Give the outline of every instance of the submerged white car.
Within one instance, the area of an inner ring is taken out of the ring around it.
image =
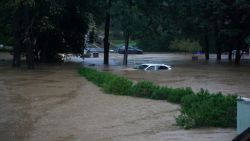
[[[135,69],[144,70],[171,70],[171,66],[163,64],[142,64],[136,67],[135,68]]]

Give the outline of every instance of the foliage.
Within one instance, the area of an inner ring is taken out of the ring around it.
[[[154,93],[152,93],[150,98],[157,100],[168,100],[169,94],[172,89],[167,87],[159,87],[152,92]]]
[[[201,89],[201,91],[197,93],[194,93],[191,88],[178,88],[160,87],[155,85],[151,82],[147,81],[142,81],[137,83],[133,85],[131,81],[123,77],[121,77],[105,72],[98,71],[90,68],[81,68],[79,71],[81,75],[85,76],[89,81],[91,81],[104,89],[106,92],[118,95],[129,95],[131,96],[147,98],[159,100],[164,100],[175,103],[181,104],[181,114],[176,119],[176,123],[181,126],[187,129],[197,127],[207,127],[211,126],[216,127],[235,127],[236,123],[236,96],[225,96],[220,93],[214,94],[208,92],[208,91]]]
[[[113,77],[113,78],[108,81],[108,82],[103,85],[103,87],[106,92],[115,94],[120,95],[128,95],[129,92],[131,88],[133,83],[129,80],[125,78],[121,77]]]
[[[180,103],[183,97],[186,97],[184,96],[194,94],[193,90],[190,88],[174,88],[164,87],[160,87],[156,89],[155,89],[151,95],[151,97],[149,98],[161,100],[166,100],[170,102],[176,103]]]
[[[124,77],[120,77],[107,73],[103,72],[99,72],[99,71],[87,68],[83,68],[79,70],[80,74],[84,76],[90,81],[91,81],[97,85],[103,88],[106,92],[115,94],[120,95],[126,95],[132,86],[132,82],[127,79],[123,78]]]
[[[117,47],[121,47],[124,46],[124,40],[111,40],[109,41]],[[130,43],[131,46],[136,46],[137,44],[137,42],[133,40],[131,40]]]
[[[1,0],[0,3],[0,30],[1,28],[0,37],[0,44],[11,45],[13,44],[13,39],[11,31],[11,9],[9,5],[11,3],[7,0]]]
[[[125,37],[128,33],[130,37],[133,33],[134,35],[134,30],[135,30],[137,26],[139,21],[138,20],[138,12],[137,5],[136,5],[132,3],[134,2],[130,3],[130,0],[126,1],[122,0],[115,0],[112,2],[111,13],[112,17],[114,17],[112,21],[112,23],[114,30],[122,31],[124,36]]]
[[[195,41],[188,39],[176,39],[172,41],[171,41],[170,45],[170,49],[174,51],[190,52],[191,53],[199,51],[202,51],[202,47],[200,45],[197,41]]]
[[[220,127],[235,127],[236,125],[236,96],[225,96],[220,93],[214,94],[209,93],[208,91],[202,90],[196,94],[189,95],[185,96],[182,100],[181,107],[181,115],[175,120],[177,120],[177,124],[186,128],[197,127],[209,126]]]
[[[185,129],[189,129],[195,127],[195,123],[194,120],[187,115],[186,114],[183,114],[179,115],[176,119],[176,121],[177,125],[178,125],[184,128]]]
[[[201,43],[203,50],[206,54],[206,58],[209,59],[209,52],[216,50],[217,55],[217,59],[220,60],[221,51],[229,51],[233,49],[242,50],[246,50],[247,46],[245,39],[249,36],[250,32],[249,24],[250,20],[250,4],[247,0],[235,1],[223,0],[225,1],[217,0],[194,0],[190,1],[180,0],[172,1],[174,0],[158,0],[154,1],[144,0],[137,0],[133,1],[133,12],[128,12],[127,1],[123,1],[117,0],[113,9],[113,13],[118,13],[117,16],[113,16],[113,20],[116,21],[113,26],[122,25],[119,29],[128,29],[136,40],[138,40],[138,46],[146,51],[169,51],[169,45],[172,40],[175,45],[180,43],[174,39],[184,39],[189,38],[188,44],[191,41],[198,49],[190,48],[187,49],[182,47],[178,48],[177,50],[193,52],[194,51],[201,50],[197,42]],[[231,39],[235,40],[232,44],[230,43]],[[240,59],[238,54],[235,59]],[[180,47],[184,45],[176,45]],[[129,23],[128,21],[134,21]]]
[[[169,48],[170,42],[171,41],[173,37],[172,38],[171,34],[167,34],[166,32],[166,34],[162,33],[162,35],[151,35],[138,40],[138,46],[144,50],[144,51],[151,52],[166,52],[170,50]]]
[[[113,75],[112,75],[108,73],[103,72],[99,72],[99,71],[87,68],[84,68],[80,69],[80,74],[84,76],[90,81],[91,81],[97,85],[99,86],[103,86],[106,82],[107,84],[109,80],[113,78]]]
[[[207,55],[214,48],[219,56],[222,51],[230,51],[234,49],[241,50],[246,50],[249,43],[247,39],[250,34],[250,2],[247,0],[239,0],[235,1],[229,0],[194,0],[190,1],[180,0],[130,0],[126,1],[122,0],[112,0],[111,15],[112,20],[111,27],[114,32],[121,33],[126,37],[126,40],[131,39],[136,40],[138,46],[146,51],[169,51],[170,47],[178,50],[191,51],[198,50],[184,46],[194,46],[188,44],[194,44],[200,51],[199,42],[202,46]],[[87,31],[90,24],[102,27],[104,22],[107,5],[107,1],[99,0],[55,0],[51,1],[29,0],[25,1],[23,6],[21,0],[10,1],[6,0],[1,0],[0,5],[0,43],[8,44],[23,43],[24,40],[30,39],[38,59],[48,61],[59,52],[70,52],[79,53],[84,42],[84,35]],[[240,59],[240,51],[235,58]],[[25,45],[21,45],[22,50],[26,49]],[[184,40],[175,40],[178,39],[188,39],[188,41]]]
[[[14,57],[13,62],[17,62],[20,51],[27,53],[26,56],[32,56],[27,58],[28,62],[33,62],[33,60],[43,62],[51,62],[57,59],[57,53],[81,53],[81,48],[83,47],[84,39],[84,35],[87,31],[88,27],[87,6],[89,0],[76,0],[72,1],[68,0],[55,0],[51,1],[29,0],[25,1],[21,0],[17,0],[13,3],[9,2],[7,6],[8,6],[12,12],[9,16],[12,26],[12,30],[15,44],[14,47]]]
[[[175,88],[170,88],[168,96],[168,101],[175,103],[180,103],[183,97],[188,96],[186,95],[190,95],[194,93],[192,89],[190,88],[177,88],[173,89]]]
[[[89,37],[88,42],[92,44],[93,42],[94,44],[95,38],[95,31],[96,30],[92,29],[91,30],[89,33],[88,39]]]
[[[132,87],[130,91],[130,95],[138,97],[150,98],[153,93],[155,89],[157,89],[156,85],[155,87],[152,82],[144,81],[140,81],[142,82],[139,82]]]

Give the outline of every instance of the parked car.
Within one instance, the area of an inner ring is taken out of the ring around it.
[[[114,47],[113,47],[109,49],[109,52],[112,53],[117,53],[118,52],[118,48]]]
[[[128,54],[143,54],[143,51],[140,49],[134,47],[130,47],[129,45],[128,50]],[[120,54],[124,54],[125,50],[125,46],[124,46],[120,48],[119,47],[118,52]]]
[[[104,51],[104,49],[99,47],[89,47],[84,49],[88,51],[91,53],[103,53]]]
[[[142,64],[136,67],[135,68],[135,69],[144,70],[171,70],[171,66],[163,64]]]
[[[247,54],[247,52],[242,50],[240,50],[240,54]],[[236,54],[237,50],[232,50],[232,54]]]

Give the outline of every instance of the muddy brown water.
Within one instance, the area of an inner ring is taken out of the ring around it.
[[[240,96],[250,97],[250,55],[245,55],[241,65],[236,65],[232,62],[229,62],[226,60],[227,56],[225,55],[222,56],[223,60],[220,62],[216,62],[215,55],[210,55],[211,58],[209,62],[203,61],[205,60],[193,61],[191,59],[192,55],[184,54],[146,54],[142,55],[129,55],[129,63],[128,67],[116,67],[112,66],[104,69],[112,72],[112,73],[127,77],[128,78],[135,81],[140,81],[142,80],[151,81],[158,85],[178,88],[179,87],[191,87],[194,91],[198,91],[202,88],[214,93],[222,92],[224,94],[236,94]],[[142,63],[164,63],[172,66],[172,70],[166,71],[150,71],[130,70],[135,66]],[[111,60],[116,60],[117,64],[121,64],[123,55],[113,54],[115,55],[111,55]]]
[[[172,70],[168,71],[149,71],[127,70],[113,70],[113,73],[124,76],[136,81],[146,80],[147,81],[151,81],[158,85],[178,88],[179,87],[191,87],[193,90],[198,91],[202,88],[214,93],[221,92],[225,94],[236,94],[240,96],[250,97],[250,67],[248,66],[241,67],[233,66],[225,66],[205,64],[185,65],[179,64],[181,65],[175,65]]]
[[[30,71],[23,67],[20,69],[15,69],[11,68],[9,62],[3,61],[0,65],[0,141],[133,141],[190,141],[194,140],[211,141],[228,141],[233,139],[236,135],[235,129],[207,128],[200,129],[184,130],[175,125],[175,118],[179,113],[179,105],[172,104],[165,101],[159,101],[130,97],[104,94],[102,90],[86,80],[77,73],[77,64],[64,63],[59,65],[38,65],[36,70]],[[111,68],[112,72],[123,75],[135,80],[154,80],[154,82],[162,85],[166,85],[166,81],[181,85],[185,78],[186,74],[191,74],[191,70],[196,68],[189,68],[190,72],[185,73],[181,73],[183,64],[179,64],[170,71],[164,72],[152,72],[128,71],[123,68],[117,67],[115,69]],[[230,68],[227,73],[230,77],[232,73],[237,73],[233,70],[240,68]],[[207,78],[205,74],[201,76],[197,75],[192,75],[203,79]],[[209,80],[217,80],[217,75],[213,75]],[[239,75],[248,74],[244,68]],[[204,71],[209,73],[209,68]]]

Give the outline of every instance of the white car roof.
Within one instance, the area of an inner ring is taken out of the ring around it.
[[[171,66],[164,64],[155,64],[151,63],[148,63],[144,64],[140,64],[142,65],[155,66],[164,66],[171,67]]]

